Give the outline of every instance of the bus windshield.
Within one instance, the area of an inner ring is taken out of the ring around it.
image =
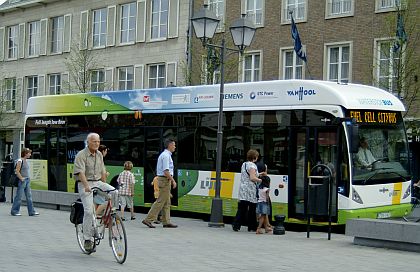
[[[409,173],[408,150],[403,123],[401,122],[393,126],[386,127],[382,126],[373,126],[361,125],[359,129],[360,140],[358,152],[352,154],[353,184],[360,185],[366,185],[403,182],[410,179]]]

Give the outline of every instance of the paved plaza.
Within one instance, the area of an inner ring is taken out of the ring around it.
[[[121,265],[116,262],[106,239],[91,256],[82,254],[77,244],[74,227],[69,221],[69,212],[37,208],[41,215],[37,217],[28,217],[25,205],[21,209],[22,216],[18,217],[10,216],[11,203],[0,203],[0,227],[1,231],[0,256],[0,271],[4,272],[93,271],[181,271],[185,272],[206,271],[265,271],[345,271],[372,272],[419,271],[419,253],[352,245],[352,237],[332,233],[332,239],[327,241],[327,233],[311,232],[311,238],[306,238],[306,232],[295,232],[287,231],[285,235],[276,235],[248,233],[244,228],[238,232],[233,232],[230,225],[220,228],[209,228],[207,222],[195,219],[173,218],[173,222],[180,226],[176,229],[164,229],[159,225],[154,229],[150,229],[140,223],[146,214],[137,214],[137,220],[125,222],[128,238],[128,255],[126,263]]]

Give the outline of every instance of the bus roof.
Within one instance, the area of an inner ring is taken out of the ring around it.
[[[343,84],[325,81],[305,80],[277,80],[254,82],[225,84],[224,93],[224,110],[229,111],[244,109],[283,108],[297,106],[328,105],[341,106],[347,109],[371,109],[395,111],[405,111],[404,106],[398,98],[388,92],[378,88],[359,84]],[[145,113],[152,112],[176,112],[199,111],[217,111],[219,106],[219,93],[220,85],[201,85],[197,86],[173,87],[164,88],[120,91],[112,91],[30,97],[27,108],[27,116],[54,115],[91,114],[100,113],[104,111],[111,112],[141,111]]]

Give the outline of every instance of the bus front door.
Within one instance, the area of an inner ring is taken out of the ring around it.
[[[291,156],[289,156],[289,199],[288,213],[290,219],[302,220],[306,218],[306,206],[308,199],[308,178],[311,174],[310,172],[313,167],[318,164],[322,164],[326,165],[334,171],[338,159],[337,154],[338,147],[337,142],[337,129],[334,127],[293,127],[289,129],[289,148]],[[319,201],[324,201],[324,199],[312,199],[309,204]],[[335,189],[333,189],[333,195],[337,195]],[[318,196],[321,198],[325,196]]]
[[[154,189],[152,184],[153,178],[157,175],[156,171],[157,161],[160,154],[164,149],[164,139],[171,138],[176,140],[175,133],[176,129],[174,128],[149,127],[145,130],[144,161],[144,203],[152,203],[155,201],[154,194]],[[171,205],[177,205],[177,195],[176,190],[172,190],[172,194]],[[176,154],[173,154],[172,156],[174,164],[176,168]],[[177,175],[176,171],[174,171],[174,175]]]

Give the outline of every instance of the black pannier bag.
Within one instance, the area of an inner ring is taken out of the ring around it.
[[[83,222],[84,210],[83,205],[80,199],[77,199],[76,201],[71,204],[70,221],[72,223],[76,225],[78,224],[82,224]]]

